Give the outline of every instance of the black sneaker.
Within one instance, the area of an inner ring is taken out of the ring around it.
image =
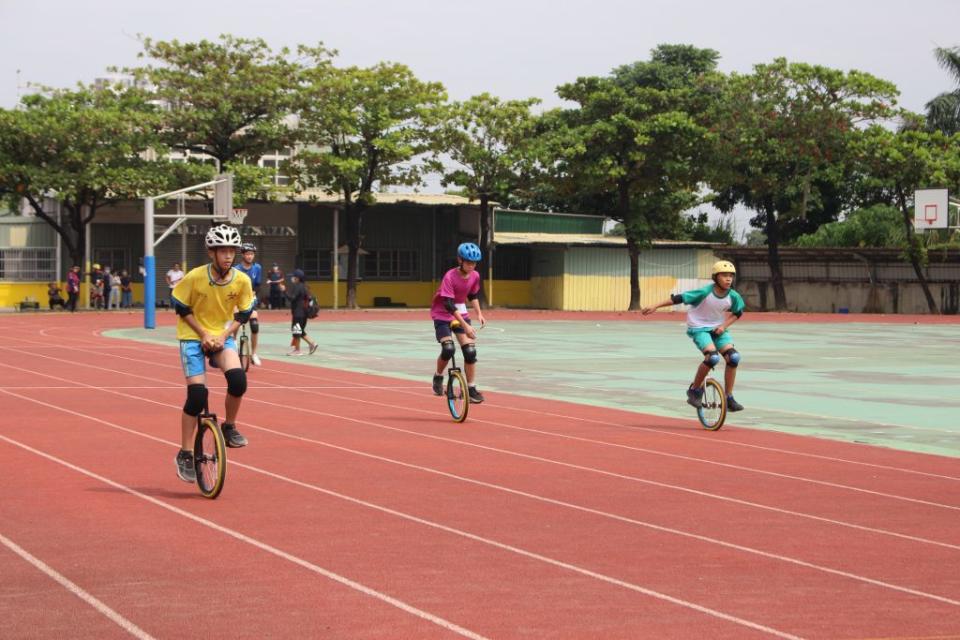
[[[479,404],[484,402],[485,398],[479,391],[476,387],[471,386],[469,389],[469,394],[470,402],[475,404]]]
[[[690,387],[687,391],[687,403],[696,408],[699,409],[702,407],[702,403],[703,389]]]
[[[735,400],[733,396],[727,396],[727,410],[731,412],[736,412],[744,410],[744,407]]]
[[[434,375],[432,381],[432,389],[434,394],[439,396],[443,395],[443,375]]]
[[[227,447],[240,448],[245,446],[248,444],[248,440],[242,435],[239,432],[234,425],[222,424],[222,431]]]
[[[177,469],[177,474],[180,479],[185,482],[192,483],[196,483],[196,472],[194,464],[194,460],[192,452],[184,450],[180,450],[177,455],[175,460]]]

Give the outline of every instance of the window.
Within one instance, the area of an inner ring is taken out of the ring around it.
[[[304,273],[308,279],[327,279],[332,278],[330,257],[332,252],[330,249],[305,249],[301,255],[301,262]]]
[[[58,279],[55,248],[23,248],[21,249],[0,249],[0,280],[33,281],[53,281]]]
[[[94,254],[94,262],[99,264],[103,267],[109,266],[114,273],[118,273],[121,270],[125,270],[130,271],[130,266],[127,259],[128,250],[124,248],[110,248],[100,247],[95,249]]]
[[[377,279],[384,280],[388,279],[409,280],[416,279],[419,275],[419,256],[415,250],[395,249],[368,249],[368,254],[361,257],[361,271],[365,279]]]

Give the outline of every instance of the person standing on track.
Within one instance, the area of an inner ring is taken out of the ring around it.
[[[687,390],[687,403],[697,408],[701,407],[704,381],[707,375],[722,359],[726,360],[724,389],[727,395],[727,409],[732,412],[741,411],[745,408],[732,397],[740,353],[734,348],[733,339],[728,328],[742,316],[745,306],[742,298],[732,287],[736,272],[735,266],[730,261],[718,261],[713,265],[712,272],[713,283],[702,288],[673,295],[666,301],[642,309],[643,315],[648,315],[659,308],[683,303],[692,306],[687,312],[687,334],[705,357],[698,368],[693,382]]]
[[[181,416],[181,449],[176,457],[177,477],[187,482],[196,482],[192,449],[196,419],[208,406],[208,390],[205,384],[206,359],[223,371],[227,384],[225,415],[222,430],[227,446],[242,447],[249,443],[236,428],[236,419],[247,384],[246,376],[241,366],[234,335],[241,325],[249,320],[254,305],[252,285],[248,276],[232,267],[236,254],[242,243],[240,234],[234,227],[222,224],[209,230],[204,240],[211,263],[192,269],[173,289],[172,298],[178,318],[177,335],[180,342],[180,355],[187,386],[187,396]]]
[[[244,273],[250,278],[254,294],[254,310],[249,321],[251,337],[251,363],[257,366],[261,366],[261,361],[257,353],[259,326],[259,320],[256,308],[259,304],[257,293],[262,282],[262,268],[260,264],[255,262],[256,252],[256,246],[252,243],[244,243],[241,248],[241,261],[234,267]]]
[[[311,341],[306,332],[306,327],[308,319],[307,310],[307,303],[310,298],[310,293],[305,283],[305,273],[300,269],[295,269],[291,275],[291,284],[289,292],[285,284],[281,284],[280,288],[290,302],[292,311],[291,330],[292,335],[291,344],[291,351],[286,355],[291,356],[302,356],[303,354],[300,349],[300,342],[302,338],[309,346],[309,355],[314,354],[318,346],[316,342]]]
[[[476,331],[472,326],[466,302],[470,302],[481,327],[486,323],[479,304],[480,278],[475,266],[483,257],[480,249],[475,243],[463,243],[458,246],[458,267],[449,270],[444,276],[440,286],[432,300],[430,313],[433,320],[436,340],[441,344],[441,352],[437,360],[435,373],[432,380],[432,390],[437,395],[443,395],[443,373],[455,352],[452,334],[456,334],[463,356],[471,403],[482,403],[485,399],[476,386],[476,364],[477,360]],[[460,325],[451,329],[451,324],[455,319]]]
[[[80,292],[80,286],[81,282],[80,275],[80,266],[74,265],[68,273],[66,288],[68,296],[67,308],[72,312],[76,312],[76,307]]]

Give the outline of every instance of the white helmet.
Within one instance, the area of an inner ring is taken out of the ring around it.
[[[205,239],[205,244],[208,249],[220,247],[232,247],[239,248],[242,244],[242,239],[237,229],[231,226],[225,224],[221,224],[211,228],[207,233]]]

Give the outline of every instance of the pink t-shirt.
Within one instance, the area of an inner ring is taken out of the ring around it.
[[[480,285],[480,274],[476,271],[471,271],[466,278],[461,277],[459,268],[452,268],[445,274],[438,290],[433,297],[430,311],[432,320],[447,321],[452,321],[455,317],[448,312],[444,304],[443,298],[452,298],[459,309],[462,317],[468,317],[466,304],[468,295],[479,293]]]

